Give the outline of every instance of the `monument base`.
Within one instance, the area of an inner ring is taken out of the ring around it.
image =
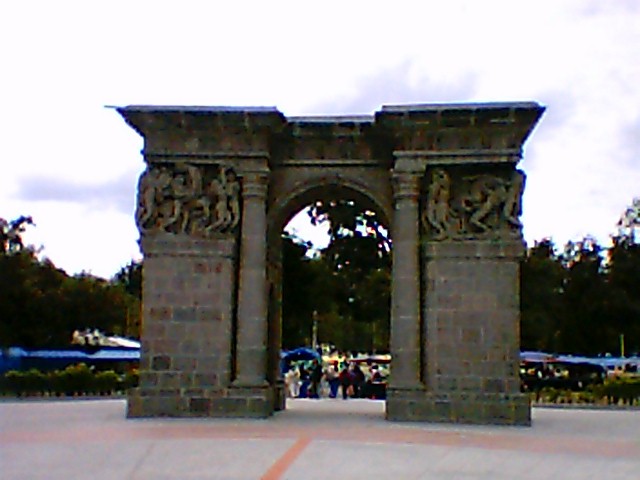
[[[127,417],[131,418],[148,417],[208,417],[231,418],[265,418],[271,416],[274,411],[274,395],[272,387],[232,387],[223,391],[205,391],[145,392],[139,388],[131,389],[127,395]]]
[[[484,424],[531,426],[531,408],[529,396],[520,393],[510,394],[497,394],[466,392],[432,393],[421,391],[394,390],[390,389],[387,395],[386,406],[386,419],[392,421],[434,422],[443,423]]]
[[[287,390],[285,384],[283,380],[278,380],[275,385],[273,391],[274,389],[274,411],[282,411],[286,409]]]

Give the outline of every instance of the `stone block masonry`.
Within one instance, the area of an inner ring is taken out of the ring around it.
[[[390,229],[393,242],[390,323],[391,374],[386,406],[387,418],[394,420],[528,425],[531,421],[529,399],[519,393],[519,262],[523,252],[521,201],[527,175],[517,168],[525,141],[545,109],[533,102],[473,104],[429,104],[385,106],[373,115],[326,117],[286,117],[273,107],[216,107],[130,106],[117,109],[127,123],[144,137],[144,157],[147,167],[139,179],[136,217],[144,259],[140,386],[129,394],[128,416],[186,416],[265,417],[284,407],[278,365],[281,342],[282,303],[280,234],[291,216],[321,197],[355,199],[365,208],[375,210]]]
[[[404,400],[392,410],[388,412],[389,418],[470,423],[493,423],[527,425],[531,422],[528,396],[520,394],[519,369],[519,262],[524,250],[521,242],[497,242],[472,240],[458,243],[432,242],[425,244],[424,267],[426,279],[426,300],[424,308],[424,337],[426,341],[423,360],[426,394],[410,401]]]
[[[225,396],[232,375],[232,323],[234,294],[236,245],[234,238],[222,238],[205,240],[167,234],[142,239],[141,245],[145,256],[143,271],[143,344],[141,356],[139,388],[130,393],[128,416],[146,416],[169,415],[173,416],[210,415],[215,400]]]

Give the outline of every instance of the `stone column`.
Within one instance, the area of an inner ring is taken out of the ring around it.
[[[268,341],[269,349],[268,372],[267,380],[274,388],[274,409],[278,411],[286,409],[286,396],[284,379],[280,367],[280,354],[282,347],[282,242],[280,235],[280,231],[273,232],[269,241],[269,248],[270,246],[267,275],[268,274],[269,297],[269,334]]]
[[[421,382],[420,305],[419,238],[419,176],[415,173],[395,173],[393,177],[394,213],[392,228],[393,249],[391,307],[391,329],[390,346],[393,360],[390,389],[412,389],[423,388]]]
[[[250,173],[244,175],[242,185],[243,206],[240,251],[239,287],[238,300],[237,324],[236,377],[234,387],[261,387],[267,385],[266,375],[267,361],[267,322],[268,312],[266,265],[266,236],[267,232],[266,213],[267,178],[264,173]]]

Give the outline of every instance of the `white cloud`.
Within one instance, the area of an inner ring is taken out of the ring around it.
[[[3,6],[0,27],[2,83],[0,94],[0,150],[4,159],[0,183],[0,216],[33,215],[38,226],[30,231],[56,264],[72,272],[85,269],[110,275],[137,253],[135,225],[126,205],[132,210],[136,177],[142,169],[141,140],[108,105],[145,104],[256,105],[276,106],[286,115],[334,113],[372,113],[383,104],[410,102],[536,100],[547,106],[547,111],[528,142],[523,166],[528,175],[524,206],[525,233],[529,241],[550,235],[562,242],[591,232],[605,239],[622,211],[638,193],[640,173],[635,163],[639,157],[640,51],[640,5],[637,1],[557,0],[518,2],[507,0],[396,1],[255,2],[155,1],[114,1],[103,4],[67,1],[15,2]]]

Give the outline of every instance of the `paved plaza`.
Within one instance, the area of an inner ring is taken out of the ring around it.
[[[125,400],[50,401],[0,401],[0,476],[3,480],[142,479],[369,479],[551,479],[640,479],[640,411],[533,408],[533,427],[504,427],[414,423],[392,423],[384,420],[384,402],[364,400],[289,400],[288,409],[266,420],[201,419],[125,419]]]

